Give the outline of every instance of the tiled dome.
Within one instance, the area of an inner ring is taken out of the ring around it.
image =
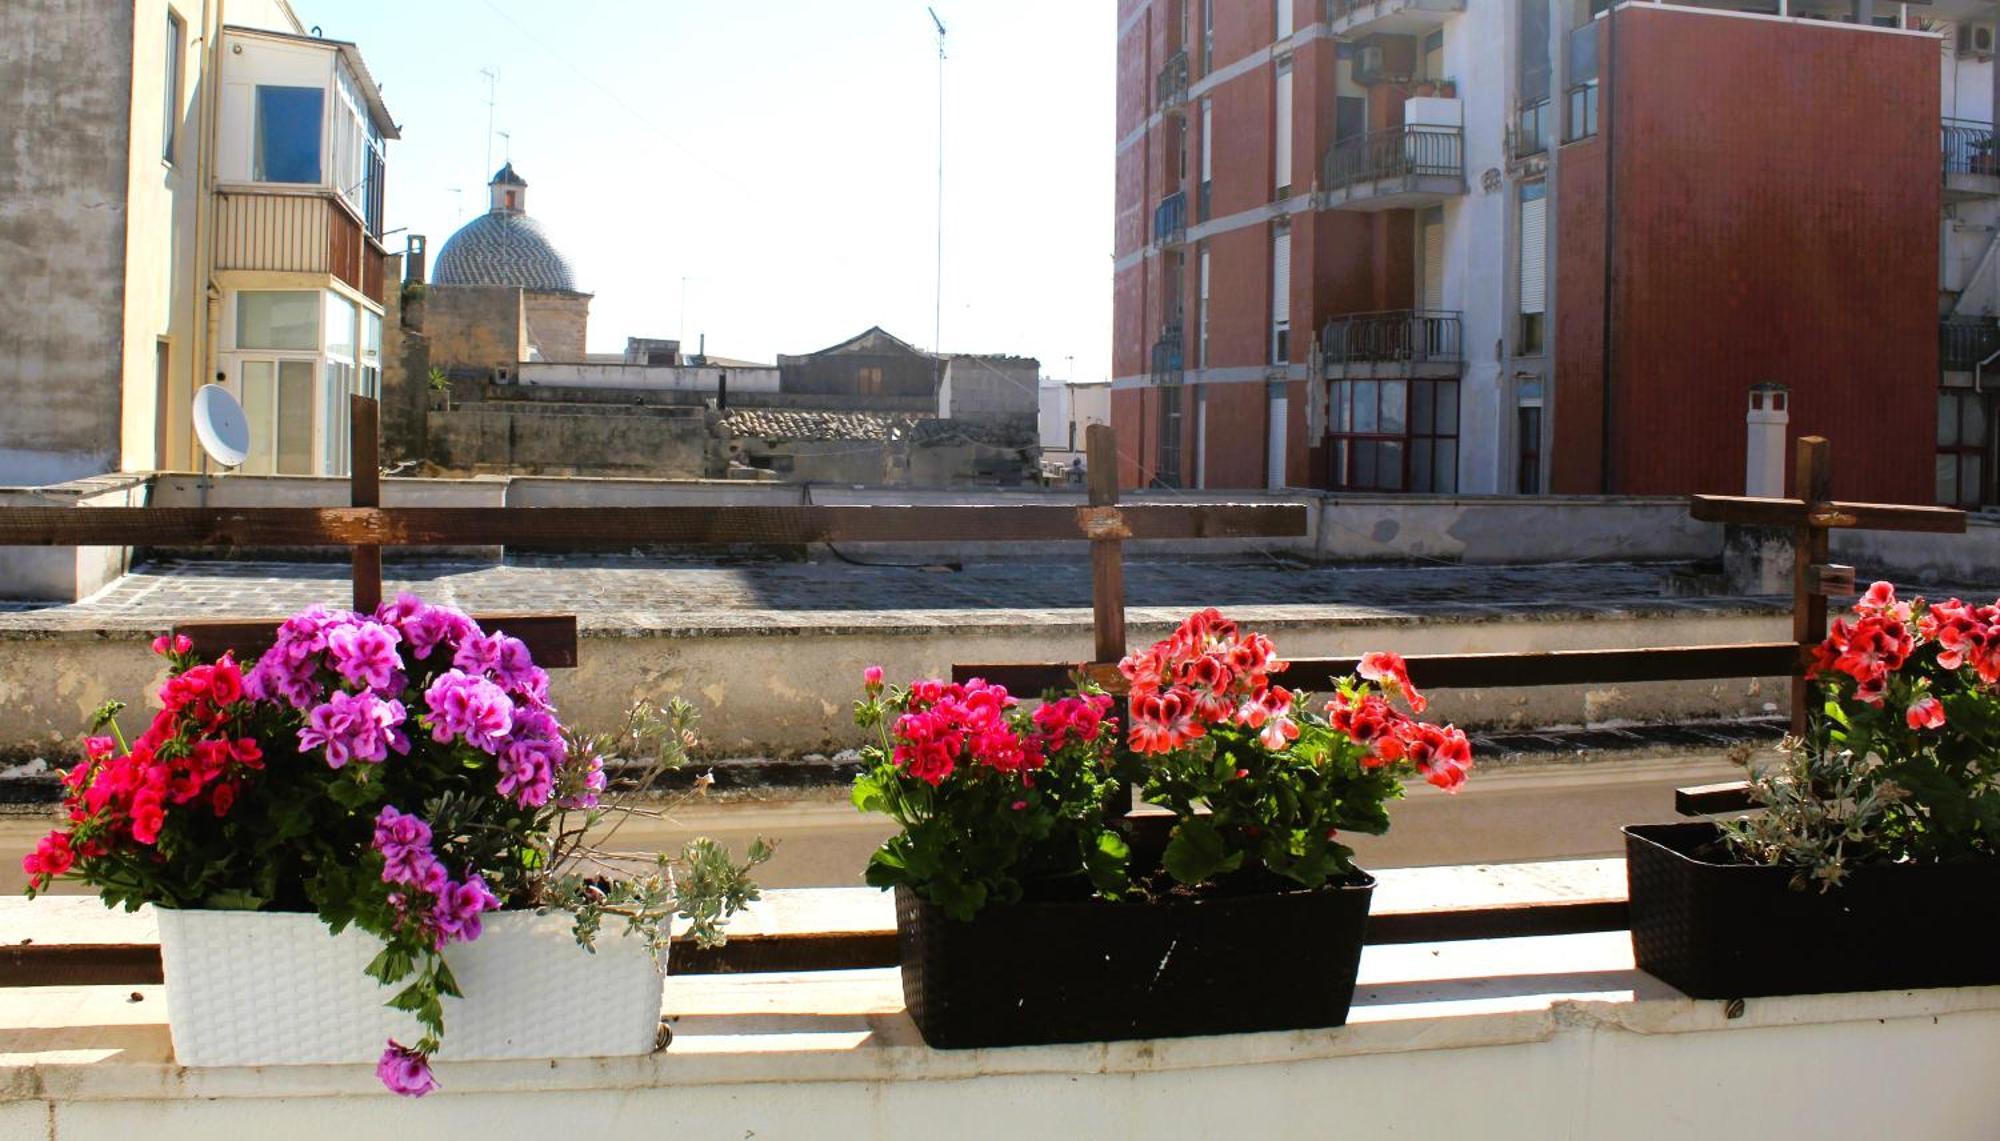
[[[435,258],[431,280],[438,285],[501,285],[537,291],[578,292],[570,262],[555,247],[539,223],[524,212],[525,183],[508,163],[489,185],[495,189],[493,209],[465,225],[448,239]]]

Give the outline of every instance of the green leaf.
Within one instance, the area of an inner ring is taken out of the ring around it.
[[[1237,869],[1243,864],[1243,852],[1228,852],[1222,835],[1209,818],[1193,817],[1179,823],[1162,856],[1162,865],[1178,882],[1188,885],[1200,884]]]

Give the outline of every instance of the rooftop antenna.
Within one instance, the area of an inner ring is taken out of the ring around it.
[[[486,145],[486,155],[485,164],[482,170],[489,172],[493,170],[491,163],[491,153],[494,130],[494,109],[497,102],[497,89],[498,71],[497,67],[481,68],[480,74],[487,80],[488,88],[486,103],[489,112]]]
[[[463,206],[463,187],[449,187],[445,189],[454,195],[456,220],[462,220],[464,215]]]
[[[511,133],[505,130],[496,131],[503,143],[503,161],[510,165],[511,163]]]
[[[945,130],[944,105],[944,62],[946,58],[946,28],[933,7],[926,7],[936,32],[938,67],[937,199],[936,222],[936,261],[934,287],[934,313],[933,352],[939,354],[940,369],[942,365],[941,330],[942,249],[942,232],[944,189],[944,152]]]

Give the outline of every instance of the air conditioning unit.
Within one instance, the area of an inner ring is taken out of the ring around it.
[[[1373,44],[1357,45],[1352,61],[1354,83],[1365,86],[1380,81],[1384,71],[1384,54],[1381,46]]]
[[[1982,23],[1963,23],[1958,26],[1958,56],[1972,56],[1989,59],[1995,55],[1995,25]]]

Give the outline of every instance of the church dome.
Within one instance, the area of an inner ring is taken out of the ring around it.
[[[532,291],[578,292],[569,260],[558,251],[540,224],[525,213],[525,183],[508,163],[490,182],[492,205],[488,213],[466,224],[450,237],[436,256],[432,273],[433,284],[514,286]]]

